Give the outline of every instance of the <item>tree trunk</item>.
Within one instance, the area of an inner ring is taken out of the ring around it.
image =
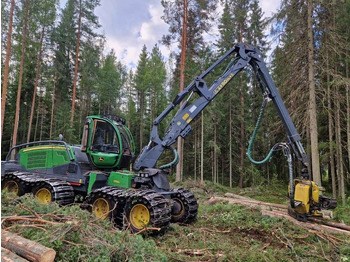
[[[181,48],[181,59],[180,64],[181,62],[180,73],[180,92],[184,90],[185,65],[186,58],[186,54],[187,32],[187,18],[188,0],[184,0],[183,11],[183,22],[182,27]],[[183,174],[183,142],[181,137],[178,137],[177,144],[177,148],[179,156],[179,163],[177,164],[176,171],[176,181],[181,181]],[[182,104],[181,102],[180,107]]]
[[[15,114],[14,127],[12,141],[12,146],[16,146],[17,142],[17,136],[19,121],[20,107],[21,91],[24,66],[25,50],[26,41],[28,22],[29,4],[29,0],[26,0],[25,5],[25,18],[24,22],[23,33],[21,53],[20,69],[19,76],[17,93],[16,110]]]
[[[308,1],[308,17],[307,21],[308,25],[308,72],[309,94],[309,106],[310,134],[311,152],[312,170],[313,180],[317,185],[321,186],[320,166],[319,159],[318,138],[317,121],[316,102],[316,98],[314,68],[314,53],[313,32],[312,25],[313,21],[312,16],[313,8],[313,4],[312,0]]]
[[[37,132],[39,124],[39,116],[41,105],[41,98],[39,97],[38,105],[38,109],[36,115],[36,121],[34,133],[34,141],[37,141]]]
[[[50,129],[49,138],[52,139],[53,126],[54,116],[55,100],[56,83],[57,80],[56,75],[57,74],[56,71],[55,71],[53,87],[52,100],[51,110],[50,125]]]
[[[198,127],[197,129],[196,127],[194,134],[194,179],[196,182],[197,178],[197,145],[198,141],[197,137],[198,137],[197,133],[198,131]],[[198,123],[198,122],[197,120],[195,126],[197,127]]]
[[[144,121],[143,122],[144,114],[145,101],[144,96],[144,91],[141,91],[140,96],[140,127],[140,151],[142,150],[143,146],[143,135],[144,127],[143,129]]]
[[[336,86],[336,100],[335,98],[336,103],[335,122],[335,130],[336,142],[337,148],[336,146],[337,158],[337,166],[338,184],[338,188],[339,196],[340,196],[342,200],[342,204],[345,205],[345,192],[344,177],[343,160],[342,147],[341,134],[340,113],[340,101],[339,103],[340,97],[339,88],[340,87]]]
[[[203,186],[204,182],[204,119],[203,110],[201,113],[201,154],[201,173],[200,171],[201,177],[201,183]]]
[[[80,41],[81,29],[82,9],[82,0],[79,0],[79,12],[78,25],[77,40],[76,51],[75,64],[75,68],[73,84],[72,104],[71,113],[70,128],[74,127],[73,126],[75,110],[76,89],[77,87],[78,67],[79,59]]]
[[[217,152],[216,152],[217,134],[216,121],[213,121],[214,125],[214,135],[213,152],[213,177],[214,183],[218,183],[217,165]]]
[[[243,180],[244,168],[245,142],[245,132],[244,113],[244,103],[245,105],[244,96],[243,83],[242,79],[242,75],[240,75],[240,79],[241,93],[240,97],[241,103],[241,116],[240,137],[240,167],[239,184],[239,188],[243,188]]]
[[[327,101],[328,119],[329,139],[329,150],[330,170],[332,182],[332,193],[334,198],[336,198],[336,180],[335,169],[334,154],[333,139],[334,135],[333,130],[333,126],[332,107],[331,90],[330,85],[329,64],[329,60],[328,51],[327,54],[326,60],[327,68]]]
[[[6,103],[7,87],[8,83],[9,65],[10,59],[11,45],[12,31],[13,15],[15,4],[15,0],[11,0],[10,14],[9,21],[9,30],[7,35],[6,52],[5,65],[4,70],[3,85],[2,90],[1,111],[1,136],[2,138],[4,122],[5,110]]]
[[[39,50],[37,61],[36,75],[35,79],[35,83],[34,87],[32,103],[30,116],[28,129],[27,138],[27,143],[29,143],[30,139],[32,124],[34,113],[35,104],[37,88],[39,79],[41,63],[42,52],[42,48],[43,40],[45,33],[45,25],[42,30],[42,34],[41,34]]]
[[[349,94],[350,90],[350,86],[347,82],[346,87],[346,111],[347,119],[346,123],[347,127],[347,143],[348,161],[348,165],[349,170],[350,170],[350,96]],[[346,60],[345,58],[346,64],[346,70],[345,75],[346,73],[346,79],[349,79],[349,64],[348,62],[350,58],[349,57],[349,51],[347,48],[346,55]],[[350,171],[349,171],[347,177],[348,175],[347,179],[348,183],[350,183],[350,179],[349,175]]]
[[[13,252],[32,261],[39,262],[53,262],[56,255],[56,252],[52,249],[44,246],[40,244],[3,230],[1,233],[1,246],[12,251]]]
[[[231,189],[233,185],[232,184],[233,177],[232,170],[232,99],[231,94],[230,92],[229,107],[229,179],[230,187]]]
[[[40,133],[39,140],[42,141],[43,130],[44,120],[44,106],[45,106],[43,102],[39,112],[41,115],[40,131]]]

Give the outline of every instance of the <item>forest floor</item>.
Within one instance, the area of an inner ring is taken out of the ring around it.
[[[205,186],[193,181],[184,182],[173,187],[185,187],[190,189],[197,197],[199,204],[199,213],[196,221],[190,225],[172,224],[163,235],[153,237],[149,236],[133,235],[127,232],[116,229],[107,221],[98,220],[85,210],[81,210],[79,206],[59,207],[54,204],[47,206],[40,205],[33,197],[27,196],[14,200],[10,200],[2,193],[2,230],[8,230],[41,243],[57,251],[56,261],[345,261],[350,261],[350,236],[342,234],[334,234],[307,229],[294,224],[285,218],[278,218],[262,215],[259,208],[230,203],[222,200],[210,201],[211,197],[221,198],[230,193],[270,203],[287,204],[286,187],[281,185],[262,186],[242,189],[232,189],[207,182]],[[344,223],[350,226],[350,198],[347,205],[338,207],[334,211],[334,217],[331,221]],[[11,222],[5,219],[13,216],[34,217],[44,221]]]

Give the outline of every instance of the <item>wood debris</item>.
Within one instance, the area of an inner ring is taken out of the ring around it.
[[[350,235],[350,226],[344,224],[327,221],[324,219],[310,218],[310,222],[311,221],[315,223],[307,222],[301,222],[292,217],[288,213],[288,206],[286,205],[270,203],[260,201],[238,195],[230,193],[226,193],[224,197],[212,197],[207,201],[211,204],[221,201],[227,202],[231,204],[237,204],[246,206],[260,210],[261,214],[277,218],[284,218],[296,225],[307,229],[313,231],[324,232],[334,234],[343,234]]]

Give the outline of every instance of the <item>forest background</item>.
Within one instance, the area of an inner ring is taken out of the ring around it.
[[[95,10],[100,4],[100,0],[68,0],[62,9],[57,0],[1,0],[1,73],[2,81],[1,130],[1,152],[3,160],[11,146],[27,142],[48,139],[58,139],[58,134],[63,134],[65,141],[74,144],[80,143],[84,121],[87,115],[115,114],[125,118],[136,142],[136,156],[148,142],[152,122],[172,100],[177,93],[237,42],[246,42],[258,47],[269,63],[270,72],[298,130],[311,160],[310,171],[314,179],[345,202],[350,183],[350,101],[349,97],[350,81],[349,73],[350,51],[350,0],[282,0],[280,8],[272,17],[265,19],[258,0],[228,0],[224,1],[204,0],[163,0],[164,13],[162,18],[169,26],[169,33],[158,40],[163,46],[178,46],[166,59],[157,44],[150,50],[143,46],[137,65],[131,69],[118,58],[113,50],[107,50],[105,38],[101,31]],[[228,85],[191,125],[193,130],[185,140],[178,143],[182,161],[177,169],[176,180],[191,178],[197,180],[208,180],[232,187],[242,187],[274,182],[288,183],[288,167],[282,153],[278,152],[268,163],[258,166],[251,164],[246,156],[246,150],[259,113],[262,95],[250,70],[231,81]],[[286,133],[274,107],[269,103],[253,149],[255,158],[262,159],[275,142],[286,141]],[[209,43],[202,36],[215,26],[219,29],[218,37]],[[161,162],[168,162],[173,156],[165,154]],[[210,82],[221,74],[214,72]]]

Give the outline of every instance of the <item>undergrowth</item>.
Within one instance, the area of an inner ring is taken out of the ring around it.
[[[208,200],[213,196],[223,196],[228,192],[242,195],[264,201],[284,204],[288,201],[286,195],[286,187],[278,184],[264,185],[245,189],[229,188],[208,182],[202,185],[194,181],[187,181],[183,183],[176,183],[173,187],[185,187],[190,189],[196,196],[199,202],[199,210],[197,220],[190,225],[172,224],[164,235],[154,237],[135,235],[114,228],[110,222],[97,219],[86,211],[81,209],[78,205],[62,207],[55,204],[47,205],[42,205],[30,195],[10,200],[2,192],[2,220],[14,216],[39,217],[52,223],[48,224],[18,223],[6,219],[2,224],[2,228],[36,241],[54,249],[57,253],[56,261],[335,261],[350,262],[350,240],[341,235],[333,237],[324,233],[315,233],[296,226],[284,219],[279,219],[261,215],[259,210],[239,205],[233,205],[218,201],[213,203]],[[349,224],[349,218],[350,204],[348,199],[347,205],[338,207],[335,211],[336,219]]]
[[[61,207],[54,203],[49,205],[40,204],[36,199],[30,195],[26,195],[20,198],[11,199],[6,197],[2,191],[2,201],[1,205],[2,219],[9,218],[2,223],[2,228],[18,234],[24,237],[35,241],[55,250],[56,254],[55,261],[146,261],[167,261],[166,257],[163,251],[157,248],[155,241],[151,238],[144,239],[141,235],[133,235],[125,231],[121,231],[113,227],[109,221],[99,220],[87,211],[83,210],[77,205]],[[32,218],[39,218],[50,222],[44,223],[14,223],[10,221],[12,216],[24,216]]]

